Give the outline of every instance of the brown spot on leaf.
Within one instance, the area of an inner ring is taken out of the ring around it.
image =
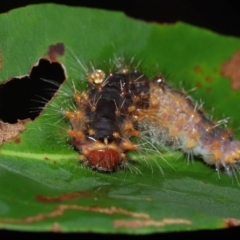
[[[51,231],[57,233],[62,232],[61,227],[60,229],[60,224],[58,222],[54,222],[52,226]]]
[[[22,140],[18,137],[16,137],[12,140],[17,144],[19,144],[21,141]]]
[[[34,198],[38,201],[48,203],[54,203],[64,201],[71,200],[78,197],[82,196],[89,195],[89,192],[75,192],[73,193],[63,194],[57,197],[49,197],[42,195],[38,195]]]
[[[16,138],[16,136],[25,130],[25,123],[31,120],[27,119],[25,120],[18,120],[18,122],[14,124],[5,123],[1,121],[0,122],[0,145],[4,142],[9,142],[13,140],[16,143],[20,143],[20,138]]]
[[[202,66],[195,66],[194,69],[195,73],[200,74],[204,74],[204,72],[202,68],[200,67]]]
[[[224,220],[228,228],[229,227],[233,227],[240,226],[240,219],[230,218],[225,218]]]
[[[57,61],[57,59],[59,56],[63,56],[65,51],[65,48],[63,43],[56,43],[58,44],[50,45],[47,53],[47,54],[50,60],[53,61]]]
[[[202,86],[201,82],[196,82],[195,85],[197,88],[201,88]]]
[[[223,63],[221,67],[222,75],[225,77],[229,77],[231,81],[231,87],[236,90],[240,88],[240,50],[238,50],[227,62]]]
[[[206,76],[205,79],[207,82],[212,82],[213,81],[212,77],[208,76]]]
[[[194,68],[194,72],[198,74],[203,76],[207,82],[212,82],[213,80],[214,79],[210,76],[206,76],[206,74],[201,66],[195,66]],[[199,85],[202,84],[198,82],[197,84],[196,82],[196,87],[199,83]],[[215,67],[213,70],[213,73],[216,69]]]
[[[168,225],[182,224],[191,225],[192,223],[191,221],[184,219],[165,218],[161,220],[146,219],[148,220],[135,220],[137,219],[131,220],[115,220],[114,223],[114,227],[116,228],[125,227],[130,228],[134,228],[151,227],[162,227]]]

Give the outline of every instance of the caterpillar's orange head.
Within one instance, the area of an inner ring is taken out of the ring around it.
[[[105,144],[98,141],[94,142],[93,142],[82,148],[82,154],[83,154],[86,161],[86,164],[93,169],[98,171],[101,172],[111,172],[115,171],[122,165],[124,157],[120,149],[118,149],[115,143]]]
[[[88,164],[91,168],[101,172],[112,172],[116,170],[121,164],[122,160],[120,156],[119,157],[119,152],[109,148],[106,148],[102,149],[92,150],[91,153],[90,151],[87,157]]]

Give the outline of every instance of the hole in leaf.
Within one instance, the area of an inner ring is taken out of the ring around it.
[[[37,65],[33,66],[30,74],[23,77],[17,77],[10,80],[0,85],[0,119],[4,122],[12,123],[16,123],[20,120],[29,119],[34,120],[41,112],[44,107],[47,103],[53,96],[63,82],[67,78],[63,67],[60,63],[56,62],[51,62],[46,59],[40,59]]]

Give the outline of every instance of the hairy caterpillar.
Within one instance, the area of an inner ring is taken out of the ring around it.
[[[203,113],[186,94],[171,88],[166,82],[163,75],[159,74],[150,79],[143,73],[138,70],[138,66],[134,67],[131,60],[128,64],[123,58],[115,58],[110,69],[108,71],[92,66],[89,69],[81,64],[86,76],[88,84],[88,90],[85,92],[75,92],[73,96],[76,106],[76,110],[66,110],[65,115],[69,120],[71,128],[67,131],[75,148],[81,153],[80,159],[88,166],[95,170],[102,172],[112,172],[122,167],[124,167],[127,161],[125,155],[127,151],[138,150],[139,146],[133,143],[128,139],[131,137],[143,137],[154,143],[160,143],[168,146],[175,150],[178,149],[191,156],[200,156],[208,165],[215,165],[217,170],[223,169],[229,174],[234,174],[239,169],[240,149],[240,142],[234,139],[229,131],[218,126],[220,122],[215,124],[210,120]]]

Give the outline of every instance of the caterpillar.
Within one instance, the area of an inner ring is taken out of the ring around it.
[[[65,110],[64,114],[69,121],[71,126],[67,131],[73,145],[80,153],[80,159],[83,163],[91,168],[100,172],[113,172],[124,167],[127,162],[126,153],[129,151],[137,151],[141,146],[130,141],[131,137],[147,139],[152,143],[160,143],[165,145],[174,150],[180,150],[190,156],[196,156],[202,158],[206,164],[215,166],[218,171],[223,169],[228,174],[234,174],[239,170],[240,148],[240,142],[233,137],[230,131],[219,126],[221,121],[215,123],[208,119],[202,110],[194,102],[188,95],[183,92],[173,89],[167,82],[162,74],[158,74],[154,77],[150,78],[140,71],[138,65],[134,66],[131,61],[127,62],[123,57],[115,58],[110,69],[106,71],[100,68],[96,68],[92,65],[90,69],[82,65],[87,81],[88,90],[85,92],[74,92],[73,96],[76,108],[75,110]]]

